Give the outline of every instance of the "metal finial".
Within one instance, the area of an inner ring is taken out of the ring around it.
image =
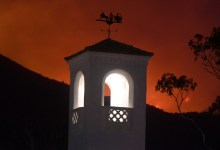
[[[112,13],[109,14],[109,16],[105,15],[105,14],[103,11],[100,15],[100,18],[95,20],[98,21],[102,21],[107,23],[108,25],[108,31],[107,29],[108,33],[108,38],[110,38],[110,35],[111,31],[110,26],[114,23],[122,23],[122,18],[121,13],[116,13],[116,15],[115,15]]]

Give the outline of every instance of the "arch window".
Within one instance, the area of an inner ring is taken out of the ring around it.
[[[126,72],[122,70],[117,69],[117,70],[110,71],[104,78],[103,83],[103,91],[102,106],[106,106],[108,99],[110,102],[109,106],[120,107],[126,107],[133,108],[133,81],[130,75]],[[106,92],[106,86],[110,88],[109,92]],[[106,93],[109,93],[109,96],[106,96]]]
[[[73,109],[79,108],[80,107],[84,107],[84,101],[85,85],[85,81],[83,73],[80,70],[76,75],[75,81],[74,84],[74,96],[73,105]]]

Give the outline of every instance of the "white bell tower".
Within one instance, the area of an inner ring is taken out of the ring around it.
[[[145,51],[109,38],[98,43],[88,47],[78,53],[77,53],[65,58],[65,60],[70,64],[70,88],[69,111],[69,127],[68,150],[145,150],[146,104],[146,72],[148,61],[154,53]]]

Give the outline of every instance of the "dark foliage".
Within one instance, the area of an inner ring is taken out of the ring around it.
[[[181,107],[183,102],[188,95],[190,91],[194,91],[197,85],[197,83],[191,78],[186,77],[188,76],[183,75],[178,78],[172,73],[164,73],[161,78],[157,83],[155,87],[155,90],[160,92],[162,93],[166,93],[173,98],[174,98],[175,101],[179,112],[181,113]]]
[[[65,84],[43,77],[40,75],[26,69],[5,57],[0,55],[0,102],[0,111],[1,109],[0,118],[0,150],[67,150],[68,127],[67,123],[68,117],[68,108],[69,86]],[[191,124],[180,118],[178,114],[171,114],[147,105],[146,145],[146,149],[151,150],[193,150],[197,149],[201,150],[203,149],[199,134],[196,131]],[[220,149],[220,145],[219,141],[220,137],[220,117],[207,114],[190,113],[189,116],[199,123],[207,134],[207,140],[210,145],[211,146],[216,149]]]
[[[209,113],[213,114],[220,115],[220,96],[217,96],[216,100],[215,100],[209,108]]]
[[[158,80],[156,87],[156,91],[161,91],[163,94],[164,92],[166,93],[170,96],[172,96],[174,94],[174,90],[177,89],[183,91],[185,91],[194,90],[197,85],[197,83],[191,78],[187,78],[187,76],[183,75],[178,78],[172,73],[164,73],[161,78],[162,79]]]
[[[201,34],[196,34],[193,39],[190,40],[188,44],[189,44],[189,46],[193,51],[195,56],[195,60],[197,60],[199,57],[201,60],[203,65],[206,70],[207,71],[215,76],[219,79],[220,79],[220,27],[216,27],[218,28],[213,28],[211,35],[207,37]]]

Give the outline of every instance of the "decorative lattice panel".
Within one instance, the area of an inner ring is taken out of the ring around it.
[[[78,123],[79,116],[76,110],[75,112],[73,112],[72,118],[72,122],[74,125]]]
[[[108,120],[112,122],[122,122],[120,123],[124,122],[128,122],[128,114],[127,110],[123,110],[122,108],[122,110],[116,109],[110,109],[109,112],[109,119]]]

